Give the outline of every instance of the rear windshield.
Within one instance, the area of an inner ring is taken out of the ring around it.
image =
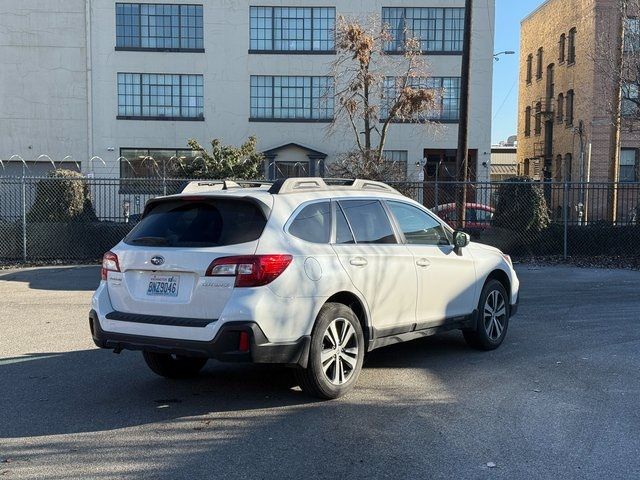
[[[127,244],[139,246],[180,247],[213,247],[233,245],[254,241],[260,237],[266,224],[265,216],[258,206],[246,200],[212,199],[210,200],[180,200],[159,202],[148,211],[143,218],[124,240]]]

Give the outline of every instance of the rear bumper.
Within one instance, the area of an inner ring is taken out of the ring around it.
[[[120,350],[133,350],[212,358],[224,362],[236,362],[298,365],[306,367],[310,343],[310,336],[303,336],[294,342],[280,343],[270,343],[259,326],[254,322],[230,322],[222,325],[212,341],[199,341],[162,338],[109,332],[102,329],[95,310],[91,310],[89,315],[90,327],[94,343],[101,348]],[[238,350],[241,331],[248,333],[250,341],[250,347],[248,352]]]

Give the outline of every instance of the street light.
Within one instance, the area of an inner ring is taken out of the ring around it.
[[[501,55],[514,55],[515,53],[515,51],[500,51],[502,52],[495,53],[493,56],[496,62],[500,60],[499,57]]]

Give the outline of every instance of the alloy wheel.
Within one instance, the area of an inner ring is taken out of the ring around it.
[[[501,336],[504,330],[507,316],[506,303],[504,298],[501,292],[497,290],[492,290],[487,297],[484,307],[483,315],[484,323],[484,327],[488,337],[492,341],[498,340]]]
[[[343,318],[337,318],[331,322],[325,331],[323,337],[321,358],[322,368],[328,380],[335,385],[342,385],[349,381],[355,370],[358,362],[359,349],[358,340],[355,329],[347,319]]]

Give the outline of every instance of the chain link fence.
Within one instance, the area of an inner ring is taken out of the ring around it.
[[[475,241],[497,247],[517,258],[536,256],[592,257],[601,256],[640,256],[640,183],[543,183],[524,180],[492,183],[426,182],[393,183],[395,188],[429,208],[453,227],[467,231]],[[26,177],[0,177],[0,262],[9,263],[48,261],[90,262],[97,260],[124,237],[138,221],[148,200],[157,196],[181,192],[188,180],[178,179],[58,178]],[[464,216],[460,207],[464,200]]]

